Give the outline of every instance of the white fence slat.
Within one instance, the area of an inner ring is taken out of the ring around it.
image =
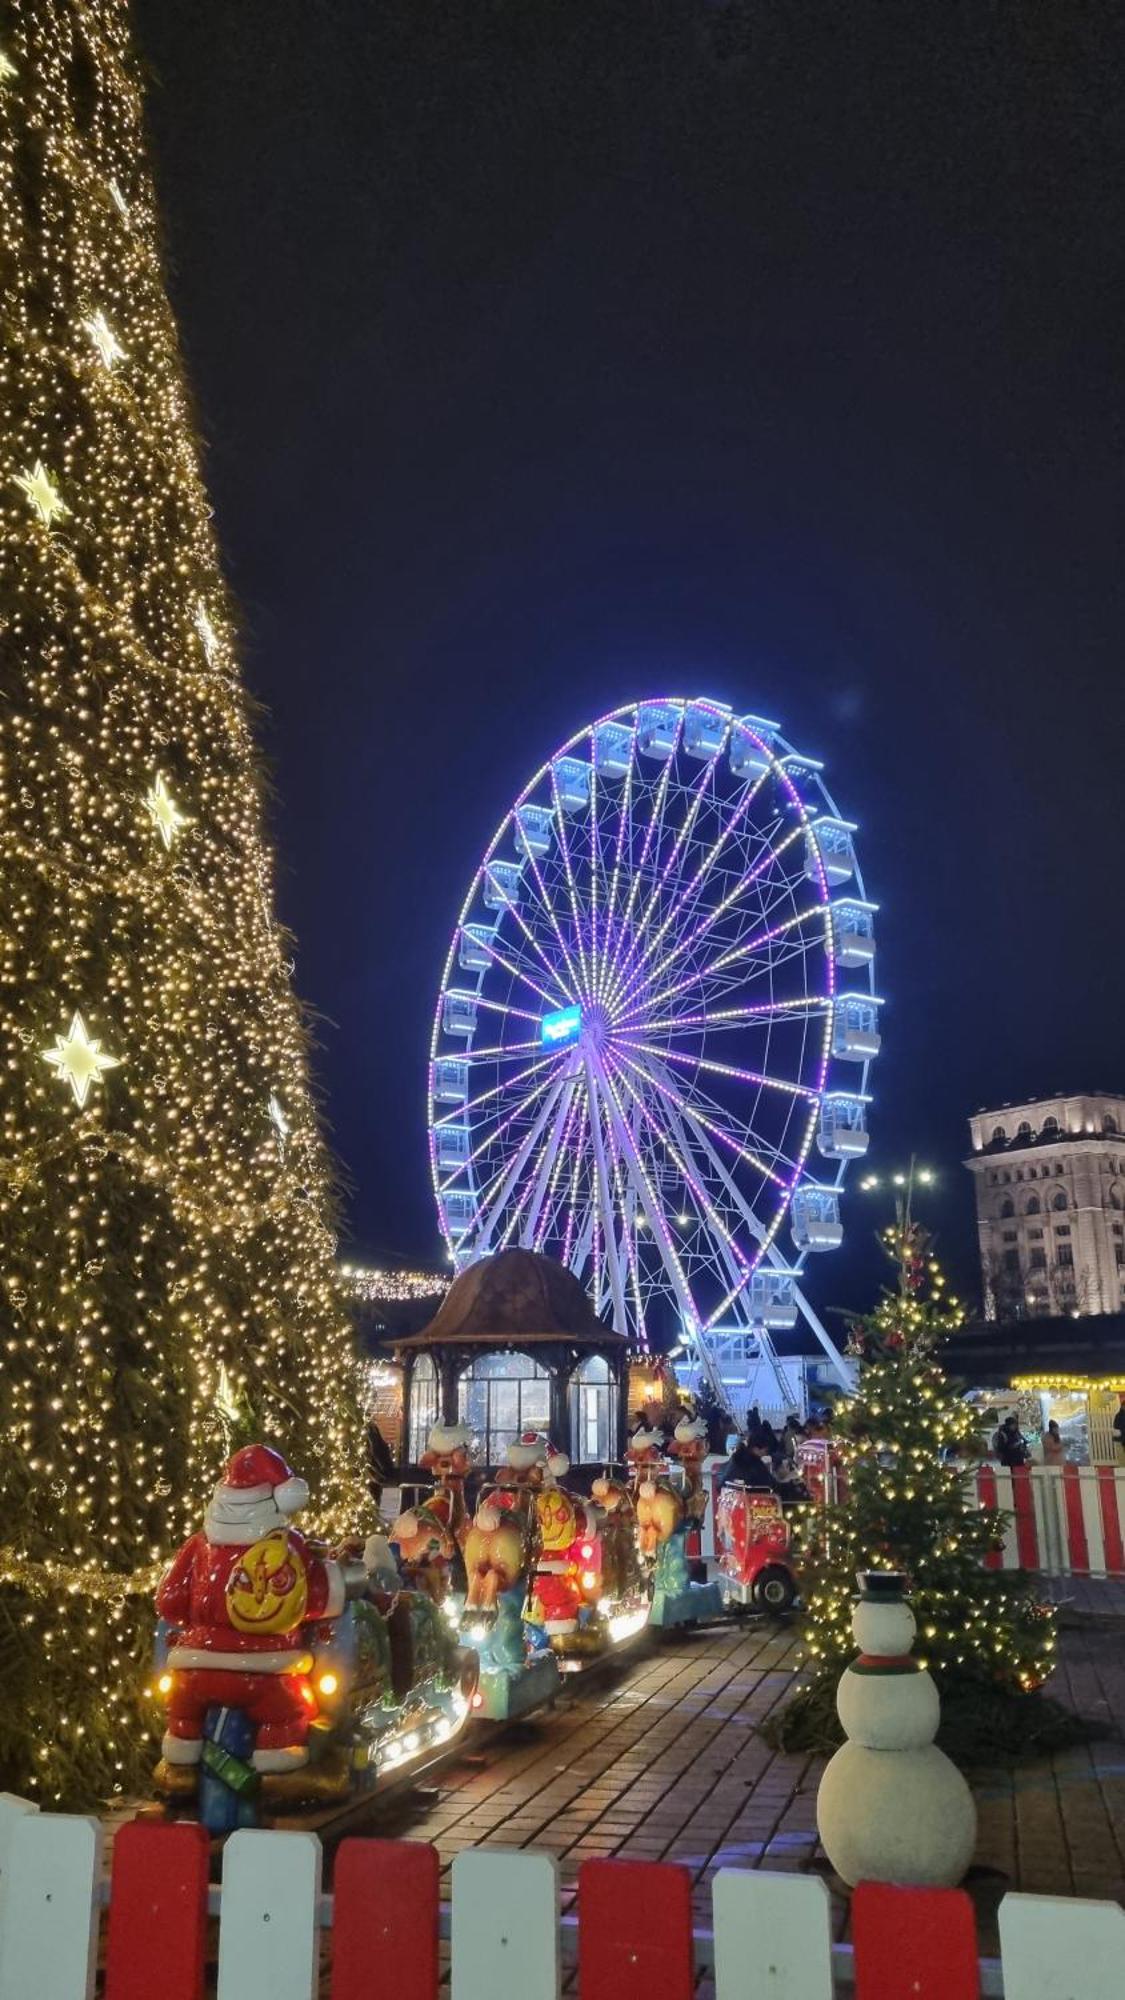
[[[40,1811],[37,1805],[16,1795],[0,1791],[0,1915],[2,1915],[4,1890],[10,1844],[15,1829],[24,1817]]]
[[[713,1902],[716,2000],[833,2000],[829,1891],[823,1880],[801,1874],[731,1869],[720,1869],[713,1884]]]
[[[218,1967],[218,2000],[315,2000],[318,1973],[319,1941],[317,1920],[323,1852],[315,1833],[241,1829],[229,1836],[223,1855],[221,1914]]]
[[[451,2000],[482,2000],[482,1996],[518,1993],[520,2000],[556,2000],[559,1992],[559,1905],[557,1867],[553,1855],[523,1851],[468,1849],[457,1855],[452,1867]]]
[[[18,1817],[10,1835],[3,1923],[0,1929],[0,2000],[93,2000],[96,1972],[99,1911],[97,1897],[101,1879],[103,1828],[93,1816],[29,1813]]]
[[[1120,2000],[1125,1987],[1125,1909],[1115,1902],[1015,1893],[1007,1894],[999,1906],[999,1924],[1005,2000]]]

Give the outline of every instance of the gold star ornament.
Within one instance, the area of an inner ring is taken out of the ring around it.
[[[44,525],[49,529],[55,520],[68,514],[70,510],[63,501],[42,461],[38,459],[30,473],[15,475],[15,481],[35,509]]]
[[[42,1058],[56,1070],[60,1081],[68,1083],[79,1109],[85,1106],[91,1084],[99,1082],[104,1071],[120,1066],[120,1060],[104,1053],[99,1039],[89,1037],[81,1012],[75,1011],[68,1034],[57,1036],[54,1049],[41,1052]]]
[[[179,831],[192,822],[181,812],[168,790],[163,774],[157,773],[151,790],[145,795],[144,805],[166,848],[170,849]]]
[[[82,321],[82,326],[96,349],[104,366],[111,372],[116,362],[125,358],[125,353],[101,310]]]

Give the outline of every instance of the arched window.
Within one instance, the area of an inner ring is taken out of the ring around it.
[[[1103,1115],[1102,1124],[1102,1129],[1104,1133],[1111,1134],[1116,1134],[1118,1130],[1117,1120],[1113,1114],[1107,1113]]]
[[[999,1211],[1001,1218],[1010,1218],[1015,1216],[1015,1208],[1013,1200],[1010,1196],[1005,1196],[1001,1203]]]
[[[607,1362],[602,1356],[590,1356],[577,1370],[572,1378],[569,1395],[570,1413],[570,1453],[574,1462],[611,1462],[617,1455],[618,1391]]]
[[[1058,1131],[1058,1119],[1054,1116],[1048,1116],[1044,1121],[1042,1130],[1045,1134],[1049,1132],[1054,1133]]]
[[[998,1125],[993,1129],[991,1137],[993,1143],[1000,1142],[1005,1142],[1007,1137],[1006,1131],[1003,1126]]]
[[[1010,1184],[1011,1180],[1011,1173],[1007,1170],[1002,1170],[1000,1176],[1002,1183],[1006,1185]]]
[[[438,1376],[433,1358],[424,1352],[416,1359],[411,1379],[410,1394],[410,1416],[408,1446],[408,1461],[416,1466],[427,1446],[430,1431],[438,1418]]]
[[[1026,1215],[1036,1215],[1040,1213],[1040,1202],[1038,1196],[1032,1194],[1027,1201],[1025,1211]]]
[[[1060,1212],[1066,1210],[1068,1205],[1066,1193],[1061,1189],[1056,1190],[1051,1199],[1051,1205],[1054,1210]]]
[[[550,1380],[548,1371],[528,1355],[518,1352],[485,1354],[475,1359],[460,1375],[458,1387],[458,1419],[472,1428],[479,1442],[479,1461],[492,1468],[502,1461],[509,1445],[526,1429],[547,1432],[550,1421]]]
[[[1032,1135],[1032,1128],[1029,1122],[1022,1120],[1018,1127],[1017,1137],[1022,1138],[1030,1138]]]
[[[1122,1195],[1121,1190],[1115,1186],[1110,1188],[1109,1193],[1109,1203],[1110,1207],[1117,1211],[1121,1210],[1123,1206]]]

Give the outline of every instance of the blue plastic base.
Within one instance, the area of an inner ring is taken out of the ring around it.
[[[481,1706],[474,1711],[479,1718],[502,1721],[516,1718],[552,1699],[560,1688],[560,1676],[554,1655],[548,1651],[531,1658],[522,1670],[514,1675],[503,1672],[482,1672],[479,1689],[482,1699]]]
[[[722,1618],[725,1612],[723,1593],[717,1581],[704,1584],[690,1583],[686,1589],[673,1594],[658,1590],[654,1593],[650,1622],[653,1626],[664,1629]]]

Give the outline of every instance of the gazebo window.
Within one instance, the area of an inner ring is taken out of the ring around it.
[[[427,1446],[430,1431],[438,1418],[438,1379],[436,1367],[431,1356],[424,1353],[418,1356],[413,1369],[410,1392],[410,1413],[408,1462],[416,1466]]]
[[[492,1468],[502,1461],[509,1446],[524,1429],[548,1432],[550,1420],[550,1379],[548,1371],[527,1355],[519,1352],[481,1354],[461,1373],[458,1386],[459,1420],[469,1425],[479,1441],[481,1461]]]
[[[574,1461],[584,1463],[613,1461],[617,1454],[618,1414],[618,1388],[612,1377],[608,1362],[603,1357],[594,1355],[583,1362],[572,1378],[569,1396],[570,1434],[570,1454]]]

